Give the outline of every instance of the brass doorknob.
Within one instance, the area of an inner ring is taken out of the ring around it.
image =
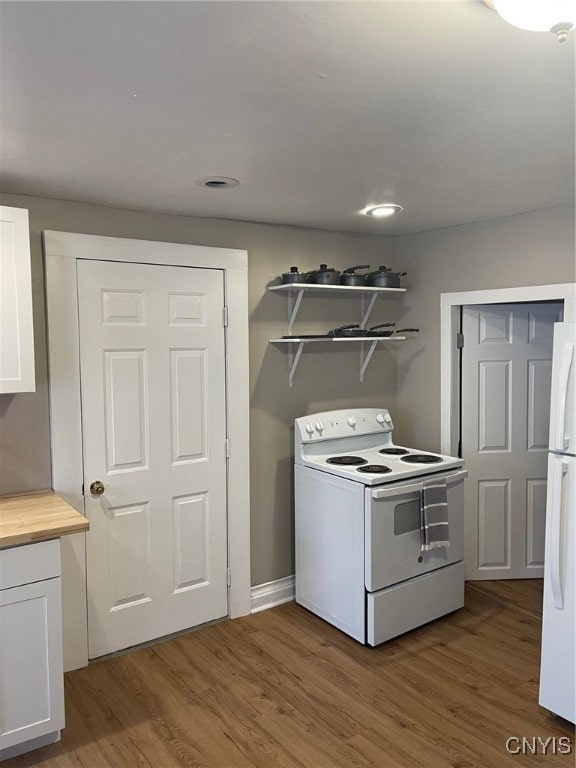
[[[90,493],[93,495],[101,495],[105,492],[105,487],[101,481],[97,480],[90,484]]]

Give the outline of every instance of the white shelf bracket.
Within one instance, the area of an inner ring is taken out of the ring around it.
[[[288,335],[292,335],[292,331],[299,309],[304,293],[304,289],[299,289],[296,294],[295,300],[294,300],[292,291],[288,295]]]
[[[368,350],[368,351],[364,357],[364,343],[362,343],[361,356],[364,358],[361,360],[360,373],[360,381],[363,382],[365,372],[377,346],[378,340],[372,341]]]
[[[378,293],[373,293],[370,297],[367,308],[365,308],[365,298],[364,294],[361,298],[361,317],[360,328],[364,329],[366,327],[369,318],[374,307],[376,301],[378,297]]]
[[[293,346],[291,342],[289,345],[288,359],[289,373],[289,386],[292,387],[293,385],[293,378],[299,362],[305,343],[303,340],[298,343],[298,347],[295,354],[293,354],[292,349]]]

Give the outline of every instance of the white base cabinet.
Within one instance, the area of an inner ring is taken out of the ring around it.
[[[0,761],[59,739],[61,730],[64,726],[64,705],[61,614],[60,539],[0,550]]]

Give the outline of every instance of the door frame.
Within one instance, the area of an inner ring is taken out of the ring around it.
[[[470,291],[441,294],[441,320],[440,324],[441,346],[441,452],[447,455],[457,455],[460,431],[460,359],[457,338],[460,328],[460,311],[462,306],[480,304],[521,303],[558,300],[564,302],[564,320],[576,322],[576,283],[556,284]]]
[[[81,406],[77,279],[77,260],[114,261],[222,270],[224,279],[224,300],[228,310],[228,324],[226,328],[226,416],[230,453],[228,465],[227,512],[228,560],[231,576],[228,597],[229,617],[234,618],[249,614],[251,606],[250,592],[249,400],[248,333],[248,256],[245,250],[128,239],[50,231],[43,231],[45,265],[52,470],[52,488],[80,513],[84,514]],[[87,593],[85,533],[62,538],[62,575],[64,663],[65,672],[88,665]],[[106,245],[113,241],[122,245],[121,257],[106,255]]]

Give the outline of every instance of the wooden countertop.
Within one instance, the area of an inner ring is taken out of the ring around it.
[[[52,490],[46,490],[27,494],[0,497],[0,549],[25,544],[37,542],[88,530],[89,521],[79,513]]]

